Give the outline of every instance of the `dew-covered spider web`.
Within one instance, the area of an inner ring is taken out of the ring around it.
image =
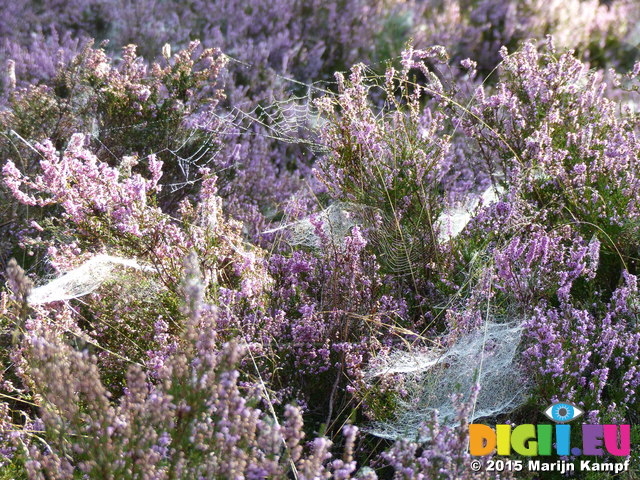
[[[340,202],[336,202],[325,209],[314,215],[262,232],[267,234],[285,231],[289,233],[287,240],[291,245],[320,249],[327,242],[334,246],[342,245],[346,236],[348,236],[353,226],[360,223],[358,219],[358,211],[362,209],[356,205]]]
[[[73,299],[87,295],[99,288],[104,283],[115,278],[125,269],[132,269],[142,271],[155,271],[150,267],[141,265],[135,260],[107,255],[97,255],[82,264],[78,267],[67,272],[61,276],[41,286],[34,288],[28,297],[28,303],[33,305]]]
[[[393,420],[374,421],[369,428],[369,434],[388,439],[415,439],[420,437],[423,424],[431,419],[433,411],[437,410],[440,423],[455,425],[457,410],[451,395],[461,393],[463,403],[469,400],[473,386],[478,382],[480,389],[474,408],[468,422],[509,412],[523,403],[526,399],[527,383],[520,370],[518,350],[522,329],[520,323],[502,323],[495,321],[489,321],[478,330],[461,337],[450,348],[407,351],[396,351],[375,360],[367,374],[369,381],[375,381],[384,376],[393,376],[398,387]]]
[[[361,225],[368,228],[367,238],[379,252],[379,260],[384,262],[390,271],[398,273],[408,273],[411,269],[411,265],[429,257],[435,243],[443,244],[455,238],[462,232],[473,216],[474,212],[480,204],[487,206],[497,201],[499,195],[504,192],[499,188],[490,187],[481,194],[470,196],[466,203],[445,209],[434,223],[434,238],[429,241],[413,241],[410,234],[382,210],[359,204],[343,202],[335,202],[319,212],[297,221],[287,223],[261,232],[266,235],[278,232],[288,232],[288,244],[318,249],[328,242],[332,246],[340,246],[344,244],[344,239],[355,225]]]

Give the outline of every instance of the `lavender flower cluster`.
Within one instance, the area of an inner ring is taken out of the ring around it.
[[[626,423],[640,437],[640,293],[638,289],[640,242],[640,58],[635,47],[640,8],[634,1],[401,0],[251,1],[203,0],[22,0],[5,5],[0,17],[0,262],[4,267],[0,282],[0,479],[468,479],[497,478],[497,473],[471,467],[468,445],[469,418],[493,386],[477,382],[472,392],[448,391],[458,415],[444,420],[435,407],[424,411],[416,436],[378,438],[370,425],[392,424],[402,406],[424,402],[399,370],[369,375],[382,357],[435,358],[458,340],[498,321],[520,332],[513,378],[526,378],[526,403],[499,413],[501,423],[540,423],[542,411],[552,402],[571,402],[585,411],[589,423]],[[92,261],[95,257],[117,259],[109,264]]]

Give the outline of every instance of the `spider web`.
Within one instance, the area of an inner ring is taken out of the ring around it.
[[[468,419],[469,422],[509,412],[525,402],[528,389],[526,380],[520,371],[518,350],[522,329],[520,322],[504,323],[492,320],[476,331],[463,336],[448,348],[407,351],[395,351],[388,355],[376,358],[366,376],[370,382],[380,377],[391,376],[403,391],[397,393],[394,419],[373,422],[367,430],[373,435],[389,439],[397,438],[428,440],[422,437],[424,422],[431,418],[431,412],[437,411],[440,422],[446,425],[456,424],[457,407],[452,397],[456,393],[462,394],[462,402],[469,402],[474,384],[479,383],[480,389],[473,411]]]
[[[41,286],[34,288],[30,293],[27,299],[29,304],[34,305],[74,299],[87,295],[98,289],[104,283],[117,277],[120,272],[127,268],[147,272],[156,270],[150,267],[140,265],[136,260],[102,254],[93,257],[78,267],[67,272],[61,276]]]

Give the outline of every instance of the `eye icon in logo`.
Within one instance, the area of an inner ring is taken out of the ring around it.
[[[577,418],[585,412],[578,407],[569,403],[564,403],[562,402],[553,404],[547,408],[544,412],[547,417],[554,421],[558,423],[566,423],[571,421]]]

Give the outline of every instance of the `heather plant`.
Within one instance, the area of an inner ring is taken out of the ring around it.
[[[566,362],[567,368],[554,375],[542,366],[572,349],[567,342],[547,351],[542,331],[574,331],[586,328],[584,345],[606,345],[597,337],[604,310],[580,310],[594,330],[572,323],[554,327],[557,312],[566,312],[564,319],[579,318],[579,310],[569,306],[574,298],[599,306],[613,295],[618,281],[637,247],[634,233],[635,171],[632,160],[637,150],[631,117],[617,116],[612,103],[604,97],[604,86],[597,74],[591,73],[569,53],[557,56],[551,44],[541,55],[531,42],[522,50],[504,58],[498,85],[489,97],[480,86],[470,108],[463,108],[464,102],[449,95],[425,64],[415,61],[413,56],[425,58],[429,53],[408,51],[403,57],[408,95],[420,96],[420,87],[408,81],[408,70],[415,67],[429,82],[424,89],[428,102],[407,103],[410,112],[454,112],[453,124],[476,143],[470,147],[484,160],[485,173],[504,193],[495,206],[483,205],[462,236],[450,245],[456,264],[448,276],[440,277],[439,292],[426,290],[430,302],[437,302],[444,292],[451,294],[446,315],[439,317],[455,339],[462,333],[482,327],[491,306],[492,315],[524,317],[525,356],[538,351],[537,361],[530,365],[536,379],[534,391],[547,401],[585,396],[583,405],[595,412],[613,398],[601,395],[610,388],[619,393],[630,380],[601,373],[610,369],[614,354],[593,358],[593,362],[580,368],[569,352]],[[324,131],[330,150],[320,164],[319,175],[333,198],[383,210],[388,207],[402,228],[423,213],[420,227],[432,231],[432,244],[436,244],[438,222],[429,221],[446,213],[441,209],[426,213],[424,203],[419,214],[411,208],[411,194],[402,190],[405,210],[393,204],[397,190],[421,185],[421,176],[404,177],[413,173],[411,163],[395,164],[407,150],[413,157],[416,152],[389,142],[401,131],[411,143],[422,137],[404,123],[385,124],[387,115],[396,120],[403,105],[392,101],[376,110],[368,98],[372,84],[365,81],[362,67],[355,68],[348,84],[342,88],[334,104],[326,98],[319,102],[320,108],[329,114],[330,128]],[[384,226],[363,215],[362,224],[375,226],[370,238],[383,272],[393,275],[386,252],[376,243]],[[555,379],[582,371],[591,391],[576,393],[560,387]],[[431,201],[442,203],[443,177],[435,175],[427,186],[434,195]],[[431,166],[441,172],[450,167],[441,156],[431,164],[422,158],[418,166],[427,172]],[[613,322],[616,339],[635,335],[624,320]],[[626,342],[614,361],[634,371],[633,355],[625,357]],[[444,121],[427,137],[448,140]],[[586,192],[592,192],[592,202],[602,201],[603,207],[596,209],[583,201]],[[480,255],[489,261],[476,272],[468,270]],[[363,386],[364,395],[388,393],[371,386]],[[433,256],[419,255],[422,267],[434,264]],[[528,313],[534,309],[549,309],[549,318]],[[440,315],[426,317],[425,325],[432,327]],[[622,409],[616,418],[628,418],[630,410]],[[393,98],[393,87],[386,86],[386,98]],[[606,335],[611,349],[615,343],[613,333]],[[393,71],[387,74],[387,85],[392,85]],[[582,130],[589,124],[588,144]],[[589,375],[599,376],[601,387]],[[548,392],[562,390],[559,397]],[[437,330],[423,329],[432,336]],[[585,179],[579,173],[592,172]]]
[[[201,50],[195,41],[188,49],[173,56],[168,51],[161,64],[147,65],[135,55],[135,46],[127,48],[123,59],[116,68],[103,49],[93,49],[89,44],[68,63],[59,64],[55,80],[51,85],[33,85],[15,90],[6,109],[0,113],[3,132],[0,142],[4,168],[17,168],[27,180],[43,174],[40,168],[43,158],[50,169],[44,181],[51,181],[58,164],[55,151],[76,148],[71,140],[78,131],[85,134],[82,139],[92,144],[92,157],[97,155],[101,161],[92,174],[97,181],[109,182],[105,175],[131,175],[150,159],[149,168],[165,160],[163,180],[168,185],[154,201],[169,211],[176,212],[176,203],[183,198],[200,175],[200,169],[211,161],[212,152],[217,150],[219,123],[213,120],[213,110],[222,96],[214,81],[224,61],[214,50]],[[2,200],[0,227],[14,239],[26,236],[39,237],[38,228],[21,220],[27,216],[36,222],[57,211],[50,206],[40,211],[19,206],[34,204],[20,197],[13,197],[5,184],[0,193]],[[88,177],[83,177],[88,189],[83,194],[92,205],[83,207],[70,207],[74,200],[66,199],[67,207],[106,210],[108,199],[90,198],[97,187],[88,185]],[[122,202],[146,201],[144,192],[122,191]],[[56,187],[59,195],[66,195],[69,181],[76,181],[69,178],[60,178]],[[15,241],[3,246],[3,258],[18,254]],[[49,142],[46,154],[34,146],[45,141]],[[108,186],[103,183],[102,192],[108,196]],[[126,215],[121,204],[119,215]]]
[[[113,163],[125,155],[143,157],[154,154],[166,162],[164,180],[168,183],[183,185],[193,181],[198,169],[210,161],[211,151],[215,149],[220,123],[212,114],[222,95],[215,82],[225,61],[217,51],[200,49],[198,42],[192,42],[188,48],[172,56],[169,47],[159,62],[149,65],[136,55],[136,47],[132,45],[124,48],[122,58],[116,67],[103,49],[95,49],[89,44],[69,62],[59,64],[55,78],[50,86],[32,86],[14,91],[8,110],[4,111],[1,120],[6,133],[3,137],[2,150],[7,157],[19,159],[24,173],[31,175],[40,158],[33,148],[33,143],[49,139],[58,148],[63,148],[72,134],[79,132],[89,135],[100,159]]]
[[[37,33],[50,37],[54,31],[67,32],[74,38],[109,39],[115,51],[131,43],[139,44],[144,57],[153,58],[166,43],[183,49],[194,39],[199,38],[209,46],[217,46],[239,62],[233,73],[237,98],[268,98],[268,92],[282,92],[277,75],[290,76],[299,81],[313,81],[330,76],[335,70],[344,69],[358,60],[375,54],[370,45],[377,41],[381,49],[388,42],[401,45],[397,37],[390,38],[377,34],[383,26],[392,23],[389,19],[411,15],[410,9],[399,2],[366,2],[359,0],[302,3],[292,5],[286,2],[273,3],[257,0],[244,4],[220,0],[209,2],[194,0],[186,2],[168,2],[120,0],[111,4],[102,0],[77,0],[71,4],[48,0],[37,4],[27,1],[15,3],[4,12],[0,29],[2,36],[17,45],[27,44],[31,32],[23,27],[29,23]],[[404,34],[408,37],[409,33],[405,27]]]
[[[525,236],[514,236],[503,249],[497,249],[494,255],[496,277],[495,288],[515,299],[524,312],[537,304],[540,300],[555,297],[561,301],[567,301],[574,282],[579,279],[587,282],[595,277],[598,267],[600,243],[595,237],[588,243],[579,237],[572,238],[570,234],[554,232],[535,231]]]
[[[177,213],[179,200],[197,193],[202,168],[214,168],[219,174],[220,195],[227,199],[225,209],[254,227],[251,232],[254,239],[265,224],[265,217],[273,216],[301,184],[300,178],[307,176],[295,161],[282,161],[285,155],[300,155],[300,150],[290,152],[266,138],[265,126],[247,126],[244,120],[221,115],[222,87],[222,69],[227,59],[214,49],[204,49],[195,40],[184,50],[172,55],[170,45],[165,45],[157,62],[150,64],[136,54],[136,46],[125,47],[121,60],[108,55],[104,48],[93,48],[90,43],[69,61],[57,64],[57,73],[49,85],[33,85],[13,90],[6,110],[0,116],[5,130],[0,147],[6,158],[13,158],[25,175],[36,175],[40,157],[33,145],[48,139],[62,151],[73,134],[80,132],[85,134],[95,153],[101,160],[126,171],[139,169],[138,160],[152,154],[164,162],[163,188],[157,202],[168,213]],[[15,230],[24,226],[15,224],[20,209],[8,198],[3,216]]]
[[[477,104],[460,114],[462,130],[473,137],[489,174],[509,192],[496,205],[484,209],[470,223],[460,242],[466,249],[480,241],[482,248],[473,252],[492,259],[484,270],[491,283],[479,286],[483,296],[491,298],[493,310],[523,318],[523,364],[533,380],[531,397],[536,407],[567,398],[584,408],[590,422],[636,422],[635,386],[637,333],[635,278],[637,245],[635,203],[637,145],[634,117],[618,109],[605,95],[606,86],[599,74],[591,71],[570,53],[558,54],[550,42],[541,52],[530,42],[522,50],[508,56],[504,50],[498,85],[490,96],[479,88]]]
[[[494,94],[486,95],[480,90],[477,105],[471,108],[471,115],[461,114],[463,127],[477,141],[487,168],[495,180],[506,186],[527,205],[524,210],[535,213],[538,222],[550,228],[569,226],[587,240],[596,236],[601,243],[599,279],[610,292],[620,277],[622,268],[632,268],[636,226],[636,171],[634,164],[637,147],[633,124],[628,117],[617,115],[614,104],[604,96],[605,86],[597,73],[589,72],[587,67],[569,53],[556,55],[552,45],[539,53],[533,43],[528,43],[522,51],[510,56],[504,51],[503,74]]]
[[[87,301],[77,322],[90,327],[91,336],[108,350],[118,353],[116,360],[107,354],[105,361],[118,366],[123,359],[144,362],[148,351],[156,352],[148,362],[161,364],[162,352],[171,348],[172,341],[166,335],[178,333],[179,327],[171,318],[175,315],[177,290],[175,279],[182,270],[182,258],[194,249],[201,258],[201,266],[212,297],[238,295],[237,303],[255,309],[269,280],[263,268],[260,251],[244,246],[239,223],[225,218],[221,208],[221,199],[216,195],[215,176],[204,173],[197,205],[186,200],[181,203],[179,220],[163,213],[156,203],[163,163],[152,156],[148,161],[151,171],[149,178],[113,167],[101,161],[86,148],[84,135],[75,135],[61,156],[48,141],[38,147],[44,159],[39,163],[42,174],[29,179],[10,161],[4,169],[6,183],[18,201],[33,208],[42,207],[59,209],[58,222],[51,213],[33,227],[39,236],[24,238],[24,247],[46,254],[50,266],[58,271],[64,272],[76,267],[97,253],[104,252],[135,258],[147,265],[147,273],[135,272],[123,274],[119,282],[111,283]],[[47,302],[59,301],[55,293]]]
[[[387,70],[384,84],[378,93],[375,85],[365,77],[366,68],[362,64],[354,67],[348,81],[338,74],[339,94],[335,97],[325,97],[318,101],[319,108],[328,118],[328,126],[322,132],[328,151],[317,168],[317,173],[333,199],[351,202],[363,206],[366,223],[378,261],[387,273],[408,279],[408,286],[418,293],[424,293],[425,282],[442,260],[439,255],[437,218],[443,210],[441,181],[448,168],[446,155],[449,147],[449,136],[445,134],[444,117],[439,109],[422,106],[428,98],[445,94],[437,76],[428,67],[425,59],[446,60],[446,54],[440,46],[426,51],[407,50],[403,55],[403,67],[399,73],[392,66]],[[384,96],[383,108],[373,106],[370,95],[373,91]],[[411,82],[411,70],[426,76],[426,84]]]
[[[261,393],[257,386],[241,390],[238,381],[240,373],[232,368],[239,362],[242,348],[232,343],[219,344],[215,329],[215,309],[203,304],[204,291],[193,255],[187,264],[186,277],[182,287],[186,300],[181,312],[188,317],[176,348],[152,382],[137,364],[128,365],[124,394],[115,399],[103,384],[95,359],[87,351],[75,350],[38,317],[31,319],[21,347],[21,374],[27,378],[39,412],[39,423],[34,424],[35,432],[42,443],[22,441],[19,445],[28,478],[74,478],[79,474],[92,478],[165,478],[228,478],[236,476],[259,478],[285,478],[291,470],[301,479],[321,474],[328,478],[331,471],[345,479],[355,470],[355,464],[350,460],[356,428],[344,429],[347,436],[345,461],[335,460],[326,466],[330,441],[318,438],[308,454],[304,455],[302,421],[297,408],[289,407],[283,425],[256,408],[255,400]]]
[[[296,252],[289,258],[278,254],[270,260],[270,272],[274,279],[271,303],[275,323],[269,330],[273,341],[277,341],[277,350],[282,366],[289,365],[271,384],[298,388],[306,404],[315,411],[326,412],[326,416],[319,415],[329,430],[333,430],[353,408],[365,384],[364,367],[373,356],[388,350],[393,343],[399,342],[403,335],[396,330],[406,316],[407,304],[385,285],[374,256],[365,250],[367,243],[359,228],[355,228],[344,240],[344,245],[330,247],[316,257],[303,252]],[[332,242],[326,234],[318,232],[328,247]],[[319,391],[309,387],[313,385],[324,385]]]
[[[210,134],[220,128],[217,120],[212,117],[213,110],[222,98],[222,94],[215,83],[226,62],[220,52],[213,49],[202,49],[199,42],[194,41],[186,48],[173,55],[169,46],[164,47],[162,61],[148,66],[136,54],[136,46],[130,45],[124,48],[121,61],[117,67],[111,66],[111,60],[102,49],[90,49],[83,55],[75,59],[83,79],[95,95],[97,124],[94,128],[105,132],[101,146],[116,156],[135,152],[140,156],[155,153],[163,157],[173,151],[173,161],[177,163],[182,159],[186,163],[191,155],[180,147],[191,141],[198,144],[199,150],[206,152],[212,140],[205,137],[192,138],[196,134],[187,127],[198,128]],[[198,164],[193,160],[185,170],[198,168]],[[133,127],[137,135],[131,135],[131,130],[127,126]],[[62,88],[73,88],[66,84]],[[186,130],[179,136],[180,129]]]
[[[637,389],[639,384],[637,351],[640,344],[640,334],[637,321],[637,280],[635,276],[625,273],[624,277],[625,283],[615,290],[611,300],[605,307],[595,311],[587,306],[576,305],[577,300],[565,301],[557,308],[542,304],[534,310],[533,315],[525,322],[530,342],[523,355],[528,359],[531,373],[543,398],[558,399],[568,399],[583,407],[590,422],[618,422],[637,419]]]

